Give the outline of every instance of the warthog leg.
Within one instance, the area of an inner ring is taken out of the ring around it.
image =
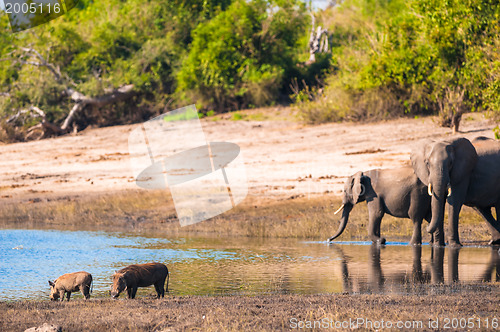
[[[136,295],[137,289],[138,289],[137,287],[133,287],[132,290],[131,295],[132,297],[130,298],[134,299]]]
[[[160,297],[164,297],[164,291],[161,283],[155,283],[154,285],[157,293],[157,297],[160,298]]]

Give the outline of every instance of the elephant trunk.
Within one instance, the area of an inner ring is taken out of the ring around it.
[[[429,184],[429,188],[432,188],[431,210],[432,214],[432,218],[427,228],[427,233],[434,233],[438,228],[438,227],[444,223],[444,213],[446,198],[448,194],[448,186],[439,184],[440,185],[430,186]]]
[[[339,227],[335,235],[329,238],[328,241],[329,242],[333,241],[335,239],[341,235],[345,229],[348,221],[350,212],[352,209],[353,205],[351,204],[344,204],[342,215]]]

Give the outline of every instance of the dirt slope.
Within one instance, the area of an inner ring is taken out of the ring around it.
[[[365,124],[337,123],[312,126],[304,125],[296,121],[271,120],[263,121],[201,120],[208,141],[227,141],[237,143],[241,148],[246,167],[250,195],[262,198],[316,195],[326,192],[340,193],[345,177],[359,170],[396,167],[408,162],[411,145],[420,139],[430,137],[450,137],[450,130],[436,125],[433,118],[404,119]],[[130,167],[128,152],[128,135],[138,124],[86,130],[76,135],[23,143],[0,145],[0,195],[2,203],[52,197],[77,196],[115,192],[137,189]],[[492,129],[495,125],[479,114],[464,116],[461,135],[471,138],[482,135],[493,137]]]

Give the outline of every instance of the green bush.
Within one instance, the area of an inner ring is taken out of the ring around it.
[[[466,111],[485,109],[499,112],[499,77],[498,40],[500,25],[500,8],[497,1],[470,0],[466,1],[414,0],[408,1],[352,0],[343,2],[341,6],[331,9],[329,15],[323,14],[323,20],[329,21],[330,29],[338,31],[332,35],[334,70],[326,80],[326,87],[307,101],[302,100],[297,103],[306,121],[317,122],[347,119],[357,120],[421,114],[440,114],[443,124],[452,125],[453,118]]]
[[[101,110],[87,108],[77,118],[77,124],[82,127],[92,123],[103,125],[141,121],[165,110],[165,105],[177,106],[172,99],[176,84],[176,75],[191,43],[191,31],[228,7],[231,1],[199,0],[145,1],[133,0],[106,0],[100,1],[80,0],[77,8],[58,19],[32,29],[14,34],[9,32],[7,15],[0,17],[0,85],[0,118],[4,118],[20,109],[34,105],[45,111],[50,121],[60,124],[73,105],[71,101],[63,92],[67,85],[88,96],[98,96],[126,84],[134,84],[135,97],[128,102],[108,106]],[[36,57],[28,58],[21,48],[28,46],[34,48],[56,68],[60,69],[63,79],[58,81],[47,68],[23,64],[22,61],[40,61]]]
[[[305,29],[307,17],[303,6],[297,1],[286,2],[268,1],[249,1],[237,0],[207,24],[198,26],[193,32],[193,39],[188,56],[183,62],[177,77],[178,81],[177,91],[179,95],[190,101],[197,101],[203,108],[222,111],[251,106],[264,106],[277,99],[279,92],[284,90],[284,78],[290,76],[298,60],[296,48]]]

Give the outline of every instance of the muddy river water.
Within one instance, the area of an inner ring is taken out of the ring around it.
[[[496,289],[500,282],[500,253],[498,248],[482,247],[464,247],[458,250],[446,248],[434,248],[425,244],[421,247],[414,247],[404,243],[389,243],[382,247],[366,242],[337,242],[333,244],[308,241],[244,238],[184,237],[169,237],[164,235],[110,232],[20,229],[2,229],[0,233],[0,300],[6,301],[26,299],[39,300],[48,299],[49,287],[47,282],[64,273],[85,270],[94,276],[93,297],[107,297],[113,272],[130,264],[156,261],[166,263],[171,273],[169,289],[172,295],[214,295],[288,293],[387,293],[420,294],[458,292],[465,288],[488,287]],[[152,296],[155,290],[151,287],[139,290],[138,296]]]

